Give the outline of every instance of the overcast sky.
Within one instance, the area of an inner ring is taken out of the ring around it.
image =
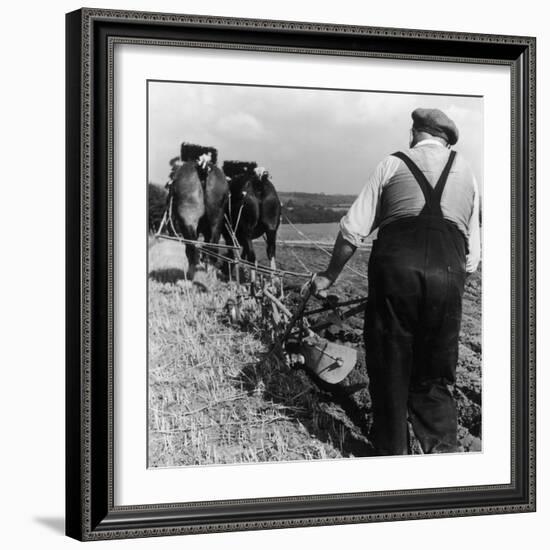
[[[482,98],[422,95],[361,91],[339,91],[163,82],[150,82],[149,90],[149,182],[164,183],[170,170],[168,160],[178,155],[181,142],[186,141],[216,147],[219,155],[219,166],[227,159],[253,161],[268,169],[277,190],[357,194],[373,169],[386,155],[408,147],[409,132],[412,122],[410,114],[417,107],[437,107],[453,119],[459,128],[460,138],[455,148],[466,156],[479,182],[482,187],[483,102]]]

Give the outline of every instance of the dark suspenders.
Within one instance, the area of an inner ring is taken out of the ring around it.
[[[423,215],[427,214],[442,217],[441,207],[440,203],[443,191],[456,155],[456,151],[452,150],[450,154],[447,162],[434,188],[432,187],[424,174],[412,159],[402,152],[397,152],[392,155],[403,161],[407,166],[416,180],[421,189],[425,199],[426,204],[420,214]]]

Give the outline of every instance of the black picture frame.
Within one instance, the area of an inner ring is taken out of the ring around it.
[[[80,540],[89,540],[290,527],[535,511],[535,256],[535,38],[278,21],[87,9],[82,9],[66,15],[66,160],[66,299],[66,534]],[[507,65],[511,69],[512,251],[512,342],[511,483],[503,485],[322,495],[166,505],[147,503],[135,506],[115,507],[113,499],[113,257],[112,120],[112,45],[116,42],[183,45],[197,42],[205,47],[334,54],[420,60],[466,62]]]

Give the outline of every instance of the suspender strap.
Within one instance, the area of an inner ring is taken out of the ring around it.
[[[427,179],[424,174],[412,159],[402,152],[397,152],[392,155],[403,161],[409,169],[419,185],[423,193],[425,200],[426,204],[429,208],[431,204],[432,195],[433,191],[432,187]]]
[[[435,188],[432,187],[424,174],[412,159],[402,152],[397,152],[392,155],[403,161],[409,169],[420,187],[424,196],[426,204],[421,214],[426,213],[438,215],[442,216],[440,204],[442,194],[456,155],[456,151],[451,151],[446,164],[436,184]]]
[[[447,162],[434,189],[433,196],[434,205],[437,204],[439,208],[440,206],[441,197],[456,155],[456,151],[452,150],[450,154]]]

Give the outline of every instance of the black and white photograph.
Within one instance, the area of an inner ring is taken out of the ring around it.
[[[398,91],[286,87],[181,81],[147,80],[147,176],[135,185],[147,185],[143,253],[147,255],[147,457],[148,469],[231,464],[346,459],[408,455],[483,452],[482,252],[483,248],[484,99],[480,96],[415,93],[406,89]]]

